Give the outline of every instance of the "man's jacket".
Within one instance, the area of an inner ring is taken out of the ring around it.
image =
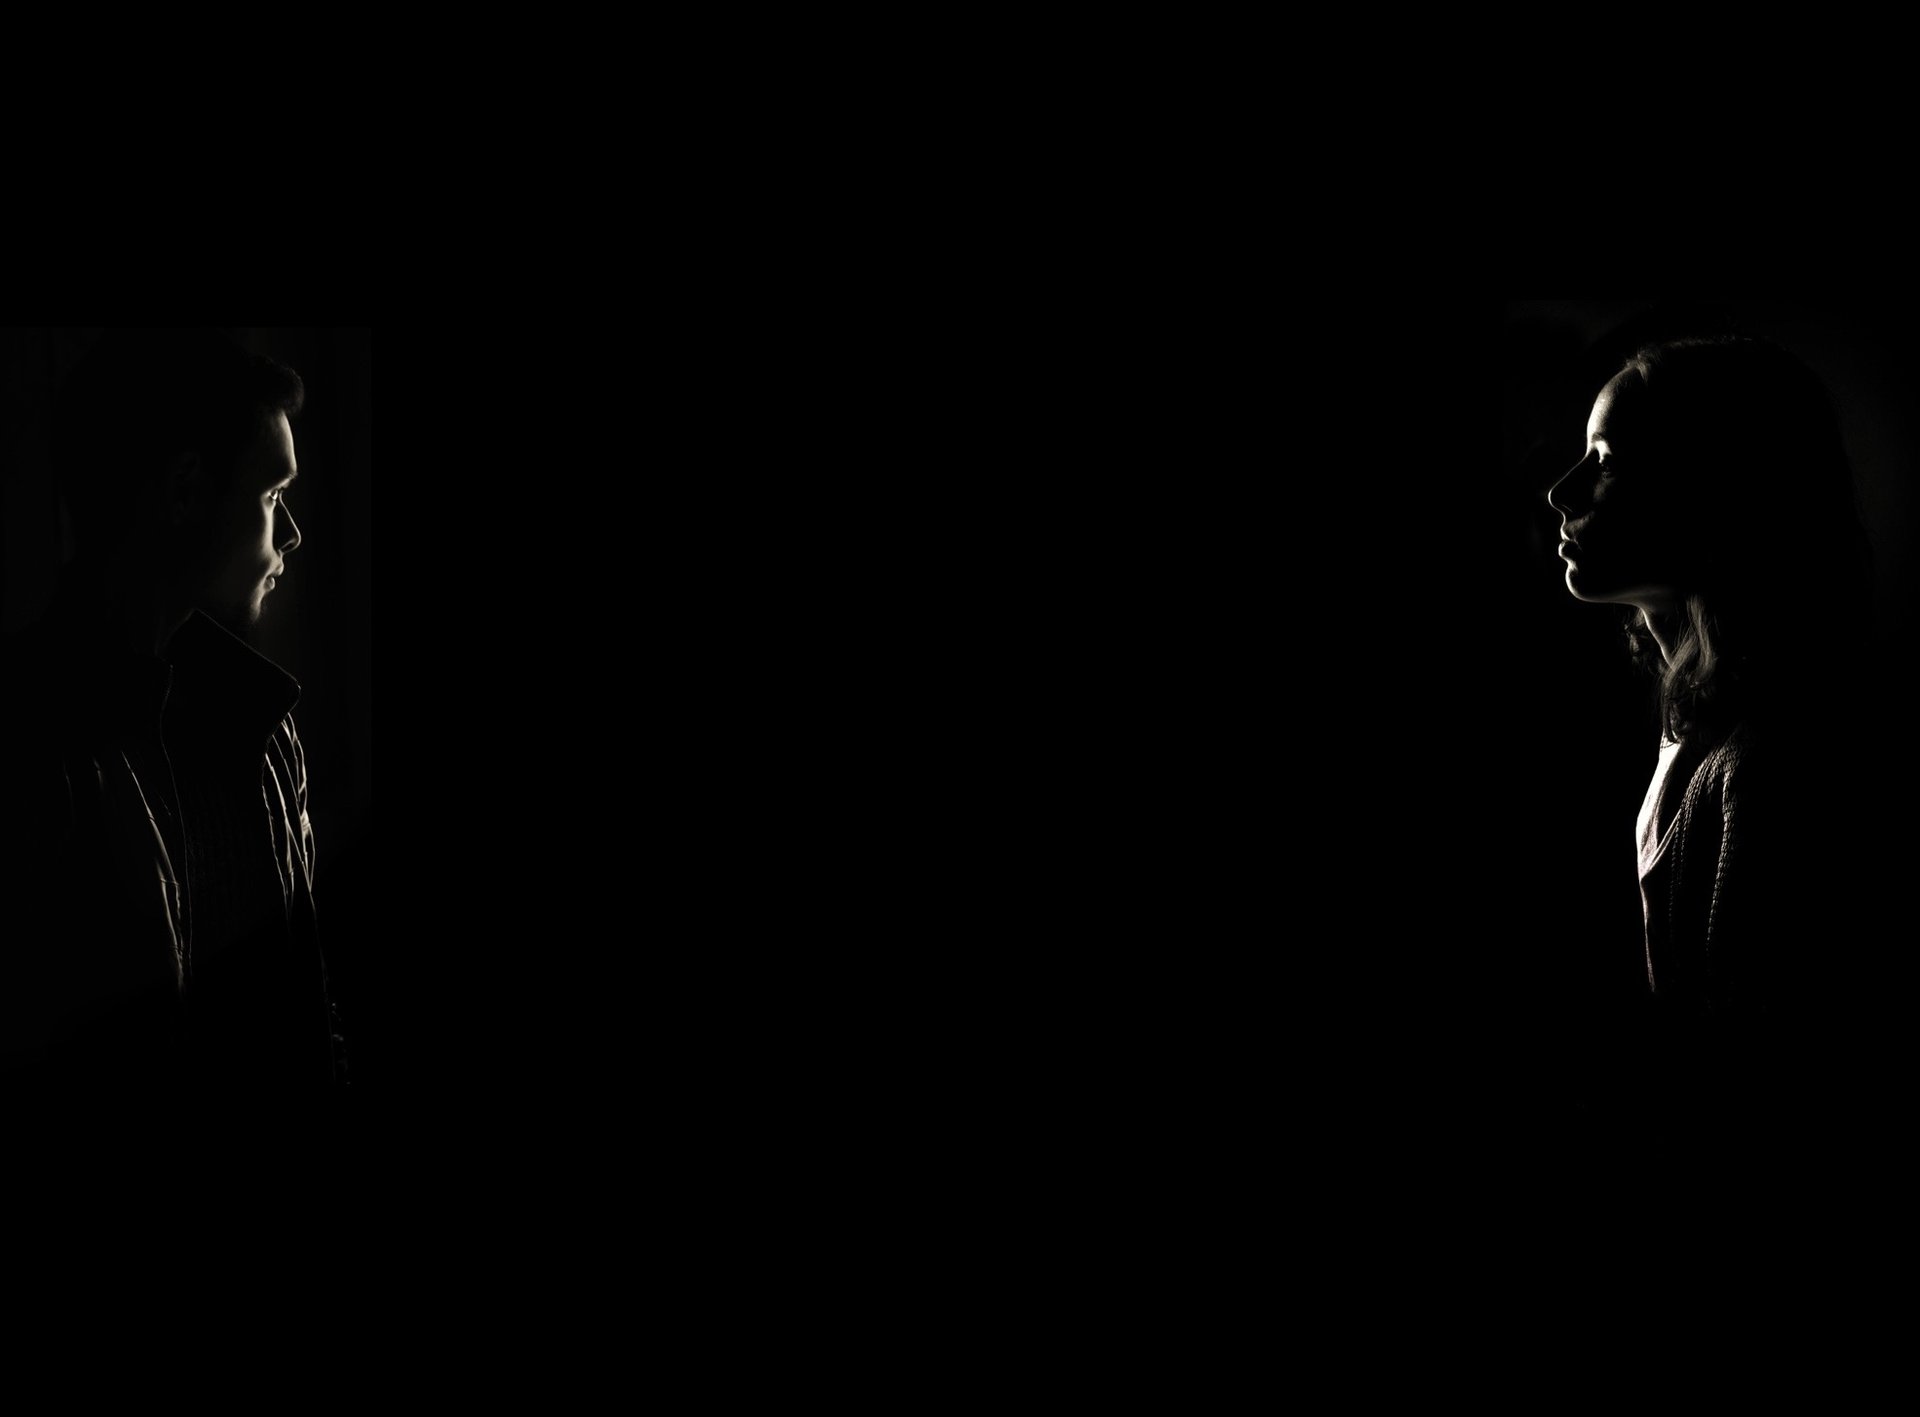
[[[58,612],[8,643],[4,738],[0,736],[0,914],[0,1073],[18,1083],[83,1086],[108,1092],[275,1090],[334,1082],[337,1049],[313,907],[313,851],[304,756],[291,713],[301,691],[296,680],[198,612],[169,641],[165,659],[113,652]]]

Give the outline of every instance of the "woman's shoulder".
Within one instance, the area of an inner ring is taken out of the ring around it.
[[[1752,764],[1774,765],[1816,760],[1823,753],[1823,738],[1814,725],[1791,721],[1747,719],[1733,725],[1725,731],[1700,745],[1704,761],[1723,775]]]
[[[1869,761],[1862,763],[1860,746],[1844,744],[1808,725],[1750,722],[1741,724],[1704,750],[1689,793],[1698,802],[1714,800],[1729,817],[1741,811],[1751,820],[1790,817],[1804,824],[1823,823],[1827,830],[1838,831],[1877,788],[1880,778]]]
[[[1737,804],[1773,797],[1772,784],[1782,776],[1783,753],[1766,730],[1750,725],[1741,725],[1710,740],[1690,740],[1674,750],[1685,753],[1687,787],[1682,807],[1682,831],[1690,831],[1704,808],[1711,807],[1716,822]],[[1663,743],[1662,752],[1670,751]]]

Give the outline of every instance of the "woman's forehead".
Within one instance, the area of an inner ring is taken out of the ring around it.
[[[1622,371],[1604,386],[1595,400],[1587,425],[1588,441],[1616,438],[1633,424],[1641,402],[1638,396],[1643,386],[1629,371]]]

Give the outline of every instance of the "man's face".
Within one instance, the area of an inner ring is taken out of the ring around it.
[[[258,436],[239,454],[227,492],[211,508],[209,557],[206,563],[213,569],[198,591],[196,606],[237,633],[251,628],[259,620],[265,596],[273,590],[284,571],[287,555],[300,545],[301,536],[286,502],[287,489],[298,473],[290,424],[284,413],[275,411]]]

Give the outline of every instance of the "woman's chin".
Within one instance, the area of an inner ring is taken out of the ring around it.
[[[1638,607],[1642,609],[1668,610],[1678,601],[1678,593],[1668,587],[1636,581],[1603,580],[1570,564],[1565,575],[1567,589],[1573,597],[1584,602]]]
[[[1590,603],[1612,603],[1618,598],[1604,582],[1596,582],[1590,575],[1584,575],[1579,567],[1570,564],[1565,571],[1565,583],[1573,598]]]

